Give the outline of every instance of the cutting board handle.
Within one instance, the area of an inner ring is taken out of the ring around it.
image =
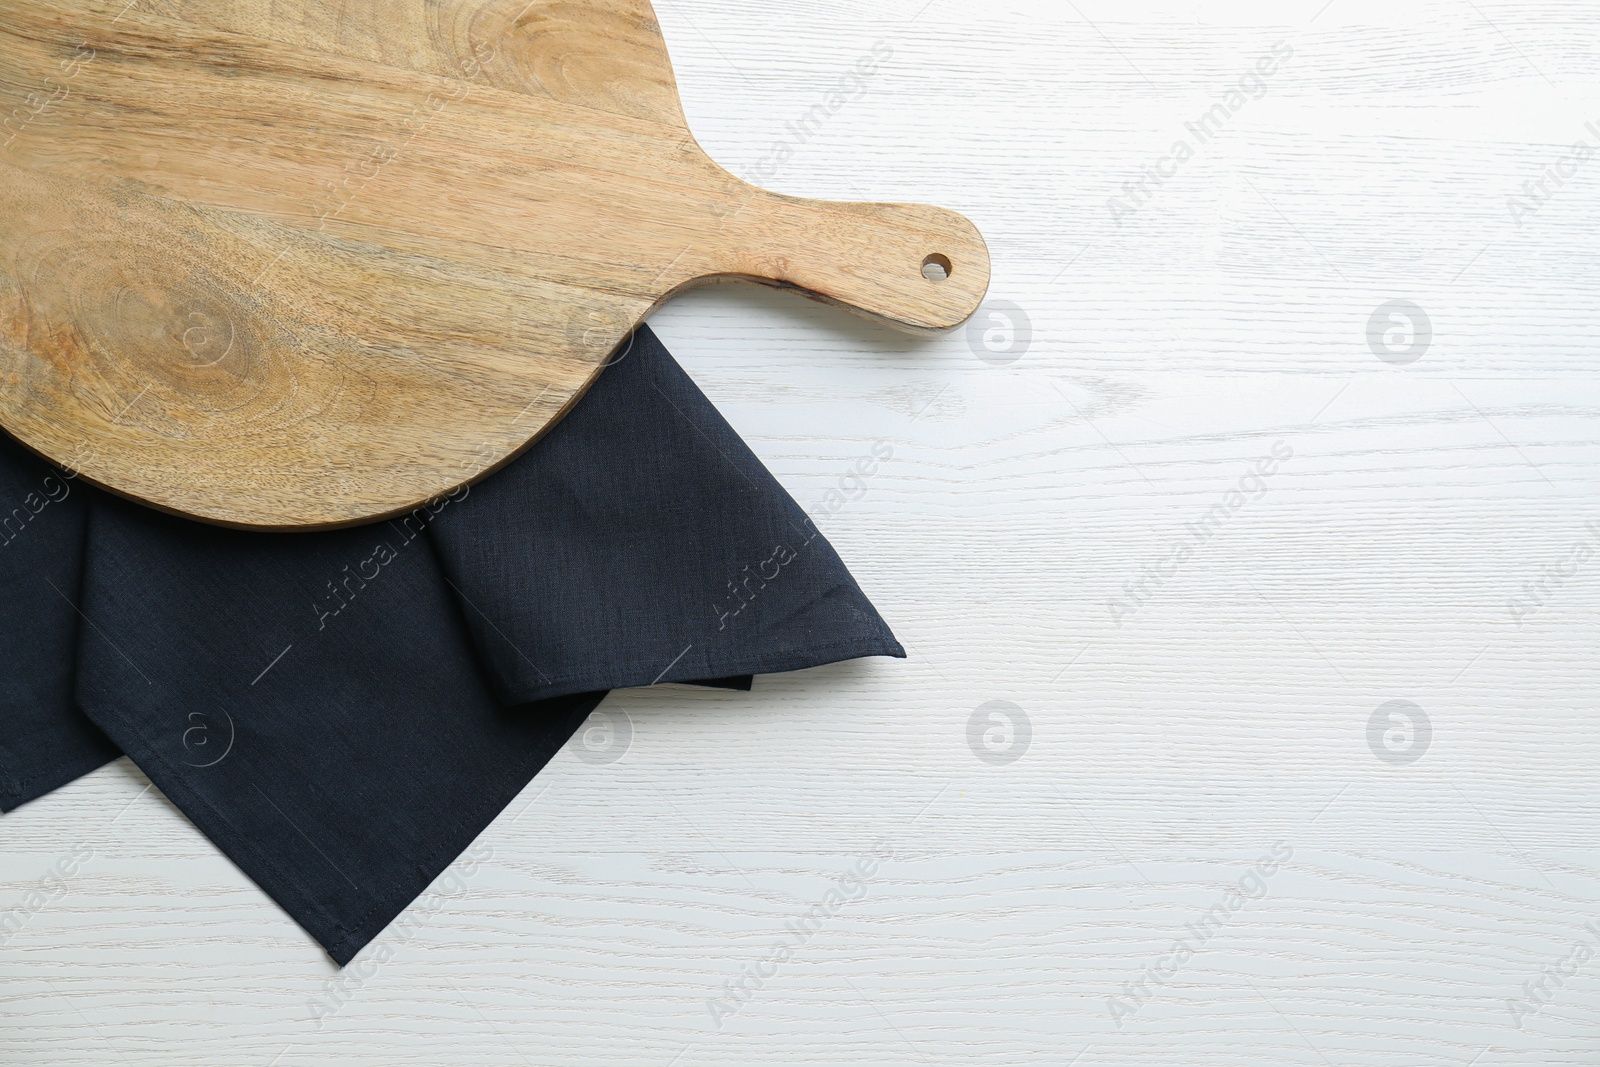
[[[913,204],[829,202],[790,197],[743,184],[742,194],[728,201],[728,210],[704,246],[713,250],[693,281],[742,278],[782,287],[793,287],[815,299],[843,306],[911,333],[943,333],[958,327],[975,313],[989,288],[990,264],[987,246],[974,224],[959,213],[932,206]]]

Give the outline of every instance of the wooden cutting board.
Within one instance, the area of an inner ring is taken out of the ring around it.
[[[338,527],[401,513],[482,476],[512,458],[569,408],[636,325],[665,298],[699,283],[737,278],[792,289],[913,332],[948,331],[972,315],[988,288],[987,248],[963,216],[930,206],[807,201],[763,191],[712,163],[687,129],[661,33],[645,0],[0,0],[0,425],[38,452],[101,485],[158,508],[225,525],[282,529]]]

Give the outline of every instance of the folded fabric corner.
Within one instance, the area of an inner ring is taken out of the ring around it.
[[[0,627],[0,811],[7,812],[50,792],[119,756],[119,750],[77,709],[74,695],[76,639],[80,621],[75,604],[79,597],[85,534],[86,501],[93,490],[71,474],[51,467],[10,438],[0,434],[0,544],[0,602],[6,606],[6,620]]]
[[[455,589],[502,700],[531,702],[575,692],[725,676],[778,673],[868,656],[904,657],[904,651],[827,540],[648,329],[642,326],[577,407],[527,454],[444,509],[430,529],[446,575]],[[483,529],[514,531],[511,536],[484,538]]]

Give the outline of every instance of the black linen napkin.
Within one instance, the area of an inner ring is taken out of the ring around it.
[[[1,807],[14,807],[123,750],[213,842],[344,965],[452,862],[561,747],[612,687],[701,678],[747,686],[746,676],[866,656],[905,654],[825,540],[654,338],[642,327],[622,357],[547,437],[493,478],[392,522],[313,535],[233,532],[165,516],[64,478],[8,443],[0,457],[5,492],[54,476],[70,489],[33,518],[63,534],[30,542],[34,556],[0,554],[6,581],[53,612],[54,630],[4,635],[23,655],[0,670]],[[10,572],[25,559],[51,581],[42,587]],[[71,636],[76,636],[75,709],[66,693]],[[34,690],[50,698],[31,714],[18,711]]]

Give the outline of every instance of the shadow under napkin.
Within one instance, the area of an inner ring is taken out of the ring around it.
[[[728,679],[902,651],[829,545],[645,327],[628,349],[548,437],[494,477],[396,521],[317,534],[246,534],[175,519],[73,483],[88,514],[81,580],[74,583],[65,548],[45,563],[58,571],[61,602],[77,593],[77,704],[208,837],[343,964],[379,933],[455,859],[563,745],[610,688],[669,680]],[[114,753],[95,729],[64,712],[58,663],[41,643],[30,651],[52,700],[54,732],[32,730],[33,749],[13,744],[11,703],[0,739],[18,761],[52,762],[37,750],[55,744],[54,784]],[[53,518],[66,531],[74,511],[63,507]]]

